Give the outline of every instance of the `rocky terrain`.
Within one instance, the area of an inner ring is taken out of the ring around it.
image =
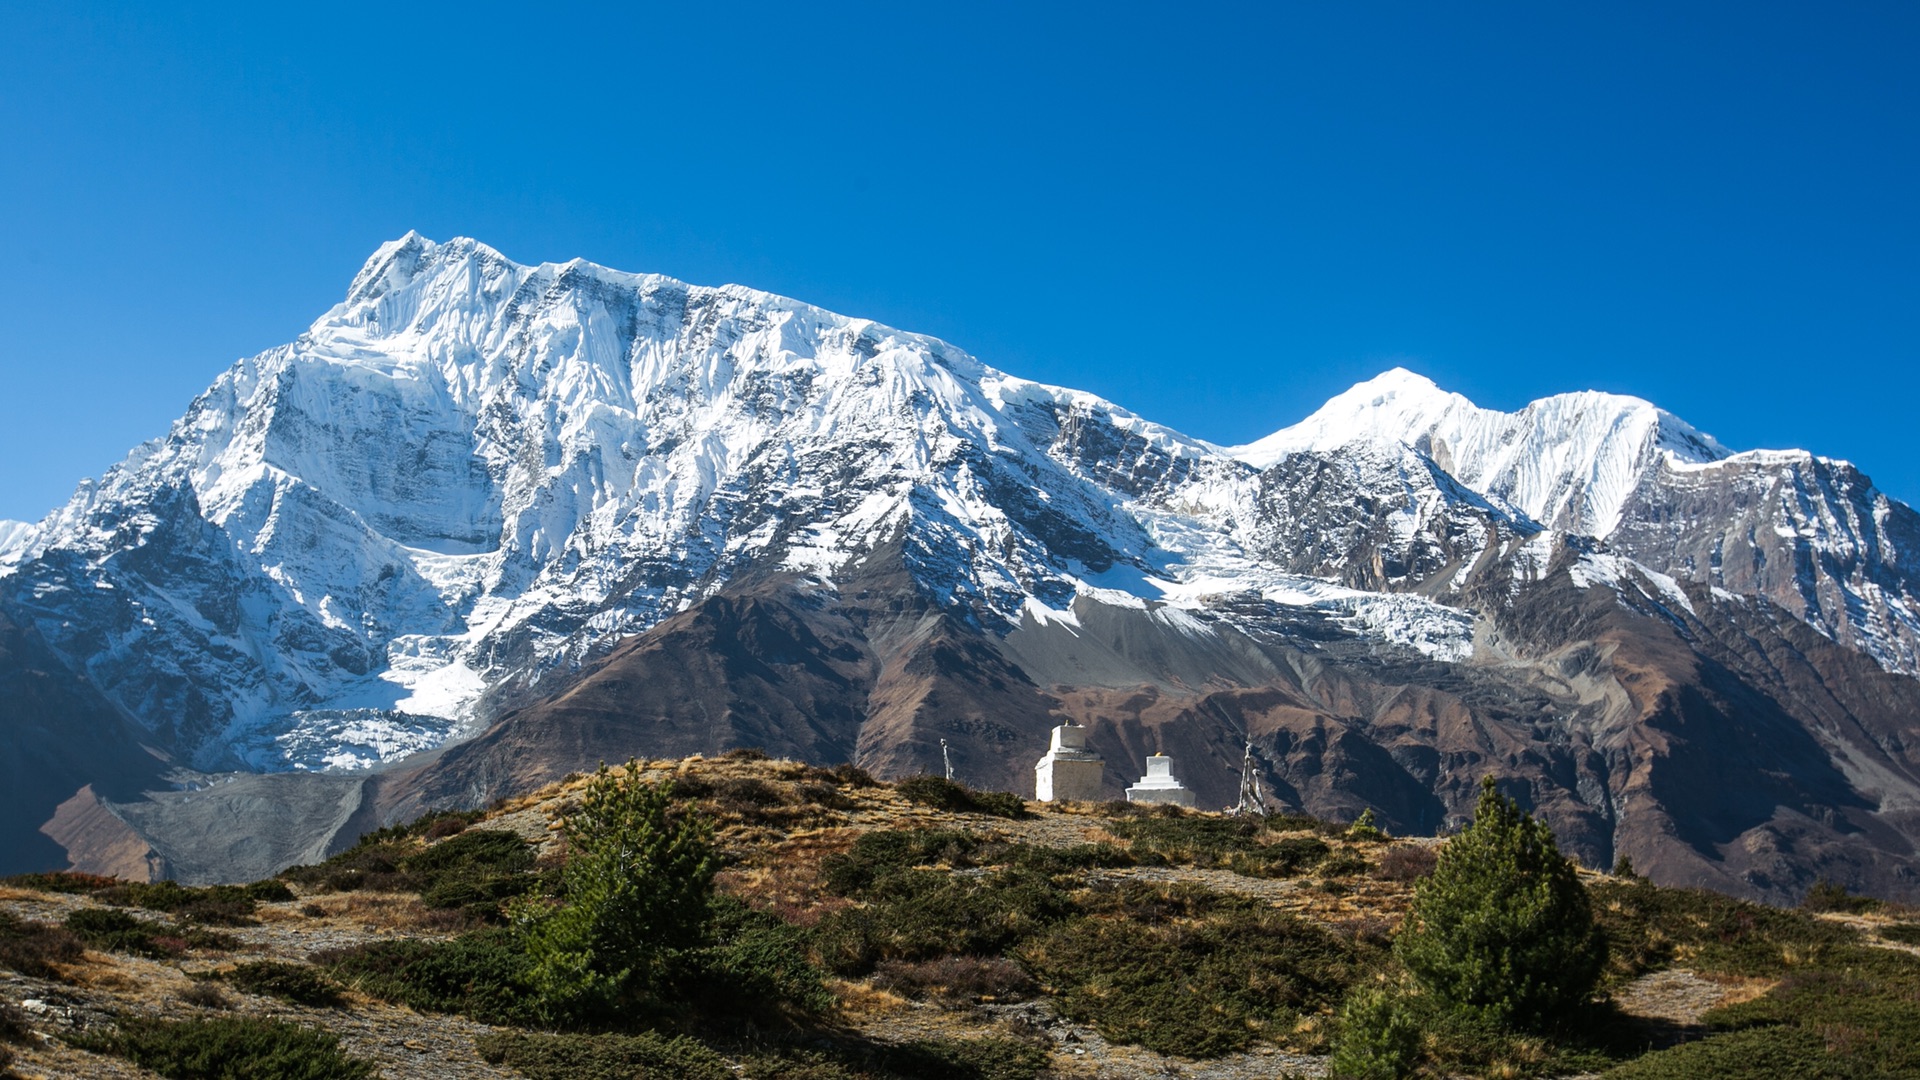
[[[342,848],[363,832],[435,809],[488,805],[601,761],[758,747],[817,764],[855,762],[885,778],[941,767],[942,743],[968,782],[1027,794],[1047,728],[1069,717],[1090,726],[1116,796],[1153,750],[1173,752],[1205,803],[1231,802],[1248,741],[1269,789],[1286,807],[1344,820],[1370,807],[1392,830],[1433,835],[1461,822],[1481,776],[1493,774],[1591,866],[1627,857],[1657,879],[1792,903],[1822,878],[1895,899],[1915,895],[1920,782],[1915,517],[1853,466],[1796,452],[1734,451],[1643,400],[1579,392],[1496,413],[1397,369],[1337,397],[1308,419],[1244,448],[1207,445],[1084,393],[1018,380],[945,343],[738,287],[705,288],[578,263],[519,266],[478,242],[405,237],[376,251],[340,303],[295,342],[234,364],[174,426],[38,523],[0,533],[0,685],[11,787],[0,833],[0,865],[244,881]]]

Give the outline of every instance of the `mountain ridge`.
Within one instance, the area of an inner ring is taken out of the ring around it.
[[[33,633],[176,770],[328,773],[324,804],[360,808],[271,851],[306,850],[420,809],[509,795],[586,765],[565,755],[687,754],[756,739],[802,757],[852,757],[889,776],[935,766],[942,740],[978,781],[1018,788],[1047,726],[1065,716],[1090,724],[1124,786],[1124,760],[1167,747],[1195,756],[1198,791],[1221,801],[1247,741],[1288,803],[1338,816],[1376,805],[1396,829],[1445,827],[1484,772],[1506,773],[1589,860],[1627,851],[1666,874],[1760,895],[1785,895],[1822,870],[1892,890],[1917,833],[1900,808],[1916,764],[1885,703],[1823,692],[1823,678],[1867,678],[1888,701],[1920,701],[1920,519],[1850,466],[1798,453],[1732,451],[1649,403],[1607,394],[1558,395],[1511,414],[1482,409],[1401,368],[1353,388],[1299,424],[1237,449],[1197,441],[1087,393],[1017,379],[945,343],[737,286],[707,288],[575,262],[520,266],[475,240],[435,243],[411,233],[376,250],[339,303],[294,342],[233,364],[175,425],[0,550],[0,611]],[[1732,826],[1672,816],[1666,794],[1623,816],[1622,790],[1670,776],[1673,739],[1636,737],[1604,751],[1593,732],[1650,732],[1677,716],[1711,717],[1729,747],[1745,738],[1727,703],[1752,697],[1753,712],[1811,739],[1799,780],[1761,783]],[[156,788],[147,801],[110,801],[167,863],[218,876],[223,859],[270,859],[220,851],[185,796]],[[1769,797],[1819,826],[1797,856]],[[1652,847],[1664,828],[1700,853],[1664,861]],[[247,782],[245,792],[297,790],[296,778]],[[1634,690],[1650,678],[1682,698]]]

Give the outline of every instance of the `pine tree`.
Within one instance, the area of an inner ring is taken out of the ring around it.
[[[1442,848],[1435,871],[1417,886],[1413,904],[1394,949],[1418,984],[1440,1001],[1525,1030],[1541,1030],[1568,1016],[1589,998],[1605,961],[1606,944],[1572,864],[1559,852],[1550,829],[1500,794],[1490,776],[1483,783],[1474,823]]]
[[[589,783],[580,808],[565,820],[569,857],[562,871],[562,904],[523,903],[512,913],[525,942],[534,982],[550,1019],[563,1023],[580,1021],[646,997],[657,985],[672,953],[700,945],[709,917],[718,862],[708,824],[692,814],[671,814],[671,786],[641,783],[631,762],[621,777],[603,765]]]

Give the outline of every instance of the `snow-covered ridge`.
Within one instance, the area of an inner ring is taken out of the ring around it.
[[[1305,420],[1250,444],[1228,449],[1231,455],[1262,469],[1293,451],[1328,451],[1357,440],[1399,442],[1422,452],[1472,490],[1510,502],[1535,521],[1568,531],[1604,538],[1618,524],[1621,507],[1647,470],[1660,459],[1693,464],[1720,460],[1730,453],[1718,442],[1665,411],[1639,398],[1593,392],[1568,393],[1537,400],[1514,414],[1484,409],[1404,368],[1395,368],[1336,396]]]
[[[709,288],[577,262],[520,265],[472,239],[435,243],[412,233],[376,251],[340,302],[294,342],[235,363],[171,427],[37,524],[0,531],[0,601],[165,744],[203,768],[341,768],[369,764],[438,744],[476,722],[490,687],[531,684],[712,595],[743,571],[779,568],[829,580],[885,544],[925,593],[990,632],[1094,594],[1165,603],[1167,621],[1236,594],[1335,612],[1366,639],[1454,661],[1470,655],[1473,617],[1427,598],[1364,591],[1435,586],[1440,597],[1550,528],[1579,531],[1614,519],[1659,461],[1686,467],[1727,459],[1725,448],[1640,400],[1593,394],[1560,395],[1511,415],[1485,410],[1399,369],[1341,395],[1301,425],[1231,452],[1196,441],[1092,395],[1008,376],[947,343],[738,286]],[[1366,566],[1345,588],[1302,577]]]
[[[435,243],[411,233],[374,253],[339,303],[293,343],[235,363],[161,440],[142,447],[32,532],[16,596],[52,642],[108,693],[208,766],[341,767],[428,746],[459,730],[488,686],[576,660],[716,592],[741,567],[776,565],[828,578],[883,540],[906,537],[912,569],[926,588],[980,619],[1013,618],[1030,596],[1058,601],[1118,566],[1144,582],[1155,541],[1128,507],[1138,498],[1176,498],[1187,510],[1232,508],[1243,469],[1206,446],[1091,395],[1011,377],[942,342],[738,286],[706,288],[581,262],[522,266],[472,239]]]

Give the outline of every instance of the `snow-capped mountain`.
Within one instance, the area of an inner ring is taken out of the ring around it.
[[[16,654],[52,657],[75,677],[62,693],[131,722],[145,751],[201,770],[339,773],[300,797],[329,823],[247,856],[264,865],[419,807],[485,801],[617,754],[703,751],[751,742],[818,760],[856,758],[885,774],[926,767],[942,741],[986,783],[1014,783],[1025,747],[1065,714],[1090,723],[1116,759],[1161,747],[1237,765],[1247,739],[1270,753],[1275,789],[1321,813],[1373,805],[1404,829],[1440,827],[1488,768],[1523,774],[1568,841],[1600,860],[1665,828],[1712,832],[1638,807],[1652,756],[1679,752],[1644,733],[1686,717],[1693,732],[1775,701],[1785,748],[1817,712],[1831,741],[1837,708],[1872,739],[1828,747],[1854,791],[1896,806],[1920,789],[1889,703],[1920,697],[1918,519],[1848,466],[1801,454],[1735,453],[1643,400],[1569,393],[1501,414],[1397,369],[1337,397],[1305,421],[1243,448],[1206,445],[1088,394],[1017,379],[935,340],[737,286],[708,288],[576,262],[523,267],[471,239],[434,243],[412,234],[377,250],[339,303],[294,342],[233,364],[173,426],[37,524],[0,526],[0,611],[21,638]],[[177,840],[204,834],[205,793],[109,807],[179,872],[215,878],[238,865]],[[1845,816],[1852,805],[1816,777],[1756,801]],[[1760,891],[1798,875],[1750,853],[1765,817],[1734,830]],[[1859,661],[1867,697],[1808,697],[1830,671]],[[1663,699],[1626,668],[1710,693]],[[1793,773],[1769,758],[1754,775]]]
[[[1410,448],[1460,484],[1561,532],[1591,537],[1661,573],[1739,594],[1766,596],[1831,638],[1867,652],[1891,671],[1920,674],[1920,515],[1876,490],[1853,465],[1797,451],[1732,451],[1667,412],[1637,398],[1589,392],[1555,395],[1512,413],[1483,409],[1410,371],[1395,369],[1338,395],[1300,424],[1228,452],[1264,470],[1303,450],[1317,458],[1338,454],[1349,444]]]

